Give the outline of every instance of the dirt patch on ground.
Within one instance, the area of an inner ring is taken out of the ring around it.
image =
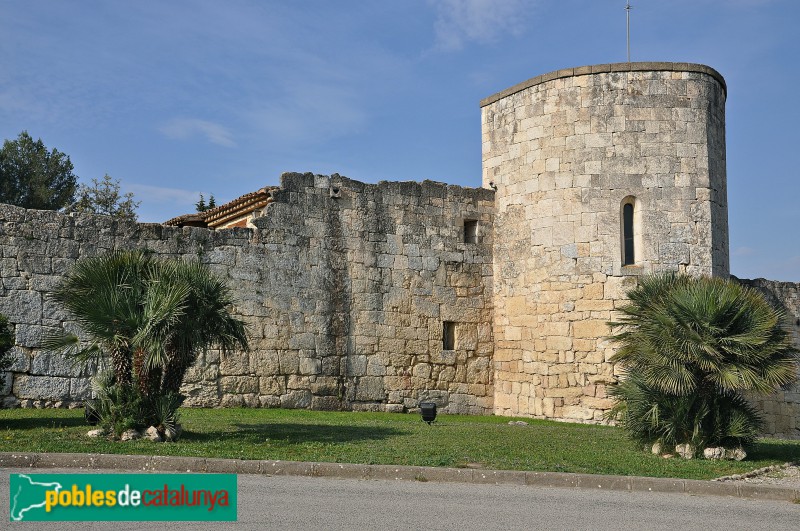
[[[773,466],[760,469],[745,474],[728,476],[716,479],[713,481],[730,482],[744,482],[754,484],[772,485],[790,488],[800,489],[800,466],[796,463],[785,463],[787,464]]]

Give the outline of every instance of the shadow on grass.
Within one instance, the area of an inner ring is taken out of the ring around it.
[[[0,431],[13,430],[45,429],[50,428],[69,428],[73,427],[84,426],[91,430],[91,428],[82,417],[78,418],[62,417],[35,417],[33,418],[5,419],[0,419]]]
[[[251,444],[263,443],[267,440],[292,444],[312,442],[329,443],[346,443],[367,440],[381,440],[396,436],[405,435],[409,432],[393,428],[360,426],[335,426],[319,424],[268,423],[266,424],[235,424],[236,431],[219,431],[201,432],[185,431],[181,439],[190,442],[203,442],[216,441],[222,439],[235,439],[239,442]]]
[[[760,460],[778,460],[786,462],[800,462],[800,443],[782,442],[772,442],[774,441],[764,442],[760,441],[755,444],[747,459]]]

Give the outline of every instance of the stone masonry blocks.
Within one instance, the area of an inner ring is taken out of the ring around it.
[[[627,63],[563,70],[534,78],[482,101],[483,184],[496,190],[494,237],[494,268],[494,336],[503,353],[494,360],[495,414],[559,418],[596,423],[611,404],[605,397],[605,385],[617,379],[613,366],[607,362],[608,320],[638,275],[667,270],[728,276],[724,135],[725,84],[720,74],[706,66],[668,63]],[[623,265],[622,209],[626,201],[633,205],[635,262]],[[524,207],[524,217],[515,213]]]
[[[247,323],[252,345],[248,352],[203,352],[188,372],[183,387],[187,405],[307,408],[331,410],[410,411],[424,400],[434,400],[445,413],[503,414],[597,423],[612,405],[606,388],[621,376],[609,360],[613,352],[607,324],[641,274],[667,270],[727,277],[729,270],[725,152],[725,81],[715,69],[686,63],[621,63],[568,68],[533,78],[481,101],[483,189],[464,188],[431,181],[363,183],[337,175],[285,173],[264,215],[253,220],[253,227],[218,230],[120,222],[99,216],[72,216],[0,205],[0,309],[16,327],[11,370],[0,382],[5,405],[74,407],[89,396],[92,367],[77,367],[40,348],[41,336],[60,329],[79,333],[78,325],[48,296],[75,261],[114,249],[146,248],[160,256],[204,261],[233,288],[236,314]],[[790,388],[753,400],[766,415],[767,434],[799,438],[800,389]],[[800,300],[798,284],[743,280],[785,309],[800,345]],[[626,204],[633,206],[633,263],[623,263],[623,211]]]
[[[491,261],[494,194],[492,190],[463,188],[435,182],[363,184],[338,175],[283,174],[281,187],[266,216],[256,220],[256,229],[213,230],[120,222],[99,216],[72,216],[0,205],[0,310],[15,324],[16,342],[11,377],[2,385],[10,399],[44,405],[86,399],[89,368],[76,367],[38,346],[43,335],[61,328],[78,332],[77,324],[49,300],[48,294],[77,260],[117,248],[148,248],[160,256],[204,261],[230,284],[234,292],[234,312],[247,322],[251,345],[249,352],[204,352],[187,375],[184,388],[187,405],[399,410],[415,406],[419,396],[436,389],[439,406],[448,413],[492,413],[491,358],[493,347],[492,328],[478,329],[492,320]],[[442,313],[459,327],[455,351],[442,350]],[[465,244],[464,220],[477,221],[479,241]],[[450,392],[476,394],[469,400],[449,400]],[[454,387],[459,382],[476,382],[471,389]],[[335,198],[328,191],[332,185],[341,191]]]

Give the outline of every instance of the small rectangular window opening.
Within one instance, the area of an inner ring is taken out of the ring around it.
[[[455,322],[443,321],[443,350],[455,350]]]
[[[478,243],[478,220],[464,220],[464,243]]]

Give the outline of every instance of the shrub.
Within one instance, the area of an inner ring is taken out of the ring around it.
[[[796,380],[797,352],[784,325],[782,312],[773,308],[759,293],[730,280],[672,274],[643,277],[637,287],[628,292],[629,302],[620,309],[621,318],[610,326],[620,331],[611,337],[620,347],[610,361],[620,364],[626,376],[622,382],[610,389],[610,395],[618,401],[609,414],[635,439],[647,444],[658,442],[665,448],[687,443],[698,451],[710,446],[750,445],[760,430],[760,417],[743,396],[744,392],[767,394]]]
[[[203,264],[171,259],[158,259],[143,251],[119,251],[78,262],[54,292],[53,297],[75,317],[89,338],[88,346],[72,334],[47,341],[47,346],[60,349],[67,355],[80,360],[98,358],[111,360],[112,376],[100,386],[95,408],[103,424],[117,432],[124,424],[139,428],[154,425],[162,431],[177,423],[176,410],[182,401],[179,390],[186,372],[201,352],[212,346],[228,349],[248,347],[245,324],[229,312],[233,301],[229,288]]]
[[[14,330],[12,326],[5,315],[0,314],[0,374],[6,371],[12,364],[12,360],[9,353],[14,344]]]
[[[155,427],[161,436],[170,440],[177,438],[180,417],[178,410],[185,397],[177,393],[168,393],[152,396],[143,395],[135,385],[116,382],[112,372],[104,372],[93,379],[94,398],[86,404],[87,415],[94,418],[99,426],[112,435],[118,437],[128,429],[143,430],[150,426]]]
[[[113,376],[108,373],[95,380],[94,385],[95,398],[87,405],[96,415],[98,419],[98,425],[113,435],[118,437],[127,430],[132,429],[140,430],[145,427],[147,415],[143,398],[136,387],[128,383],[121,383],[115,382]]]

